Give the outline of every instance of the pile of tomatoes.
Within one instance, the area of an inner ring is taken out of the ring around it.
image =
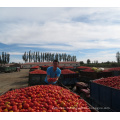
[[[96,80],[93,82],[99,84],[110,87],[117,89],[119,89],[120,91],[120,76],[116,76],[112,77],[104,78],[97,80]]]
[[[86,69],[91,67],[81,66],[76,68],[81,69],[83,68]]]
[[[71,74],[76,73],[68,69],[63,69],[65,70],[61,70],[61,74]]]
[[[38,66],[33,66],[35,67],[31,67],[31,69],[36,69],[40,67]]]
[[[91,111],[88,106],[86,102],[82,99],[80,99],[80,96],[62,87],[54,85],[37,85],[35,86],[28,87],[12,90],[13,91],[9,91],[3,95],[0,96],[0,112],[91,112]]]
[[[90,68],[88,68],[84,70],[81,71],[88,72],[96,72]]]
[[[63,68],[69,69],[70,68],[75,68],[71,66],[67,66]]]
[[[47,74],[47,72],[43,70],[37,70],[39,69],[35,70],[29,73],[32,74]]]
[[[107,70],[109,71],[120,71],[120,67],[115,67],[117,68],[111,68]]]

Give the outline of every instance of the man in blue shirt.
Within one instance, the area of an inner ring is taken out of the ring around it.
[[[58,60],[54,60],[53,62],[53,66],[47,68],[47,75],[45,79],[45,83],[48,84],[56,84],[58,80],[59,76],[60,78],[61,71],[58,67],[59,63]],[[52,82],[47,81],[51,78],[56,78],[56,81],[54,82],[50,81]]]

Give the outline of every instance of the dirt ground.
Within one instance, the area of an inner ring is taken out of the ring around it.
[[[21,71],[19,72],[5,73],[0,73],[0,94],[12,88],[15,89],[16,88],[27,87],[28,85],[29,71],[29,69],[21,69]]]

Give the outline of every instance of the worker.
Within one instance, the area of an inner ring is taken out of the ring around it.
[[[47,68],[47,75],[44,82],[46,83],[44,84],[57,84],[59,78],[61,73],[61,70],[58,68],[59,62],[58,60],[54,60],[53,62],[53,66]],[[52,81],[48,81],[51,79],[49,78],[54,78],[54,82]]]

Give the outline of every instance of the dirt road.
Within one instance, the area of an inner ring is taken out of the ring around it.
[[[0,73],[0,95],[3,91],[4,92],[12,88],[14,89],[15,88],[19,88],[28,86],[29,71],[29,69],[21,69],[21,71],[19,72],[5,73]]]

